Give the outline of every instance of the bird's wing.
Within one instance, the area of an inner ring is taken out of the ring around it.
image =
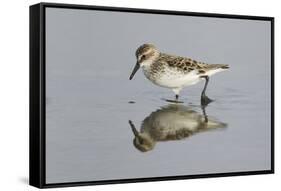
[[[169,65],[170,67],[174,67],[183,69],[185,71],[189,72],[193,70],[198,70],[199,73],[204,73],[210,70],[218,69],[220,68],[224,69],[228,69],[229,67],[228,65],[224,64],[209,64],[202,62],[197,61],[193,59],[185,57],[176,56],[162,53],[159,59],[159,60],[161,63]]]
[[[184,71],[189,72],[193,70],[197,69],[196,66],[196,61],[189,58],[177,56],[161,53],[161,55],[158,61],[159,62],[163,64],[168,65],[170,67],[179,68],[177,69],[182,69]]]

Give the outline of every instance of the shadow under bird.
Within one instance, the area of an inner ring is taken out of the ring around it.
[[[153,112],[147,117],[142,122],[140,131],[138,131],[132,121],[128,121],[130,125],[135,137],[133,142],[135,147],[139,150],[143,152],[149,151],[153,149],[158,141],[166,141],[181,140],[188,137],[198,133],[226,127],[228,124],[212,119],[208,119],[204,107],[202,107],[203,115],[195,111],[190,107],[185,106],[176,104],[169,104],[171,105],[165,106],[158,110]]]
[[[209,64],[197,61],[189,58],[162,53],[152,44],[143,44],[136,50],[136,54],[137,62],[129,78],[131,80],[140,67],[142,68],[144,75],[153,83],[159,86],[172,89],[175,94],[175,100],[172,102],[179,102],[178,100],[180,91],[186,86],[194,85],[202,80],[205,80],[205,84],[201,94],[201,104],[206,105],[212,101],[211,99],[206,96],[206,91],[209,80],[209,77],[219,72],[229,69],[229,66],[225,64]]]

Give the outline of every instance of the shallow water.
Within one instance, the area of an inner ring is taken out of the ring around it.
[[[46,82],[47,105],[46,110],[46,173],[47,183],[70,182],[168,176],[263,170],[270,169],[270,66],[270,32],[267,23],[243,20],[239,21],[230,19],[226,20],[213,18],[212,22],[206,18],[182,17],[172,18],[169,23],[170,16],[159,16],[146,20],[152,24],[158,23],[162,27],[161,22],[163,17],[166,23],[173,25],[179,18],[179,23],[187,23],[188,30],[193,36],[185,35],[182,39],[166,42],[164,36],[171,33],[163,32],[162,36],[152,30],[139,35],[137,27],[128,29],[133,34],[138,34],[138,38],[120,35],[117,39],[116,34],[124,34],[124,28],[120,27],[116,28],[114,34],[110,34],[103,23],[95,22],[95,18],[112,19],[122,26],[124,19],[133,26],[136,21],[148,18],[139,14],[128,18],[127,14],[117,13],[111,15],[93,14],[89,11],[83,11],[79,14],[72,10],[67,10],[63,13],[52,9],[47,11]],[[204,84],[200,83],[184,89],[180,95],[180,100],[185,101],[177,112],[171,114],[170,110],[160,110],[170,105],[162,99],[174,99],[172,91],[152,85],[139,71],[131,82],[128,79],[135,62],[134,53],[136,46],[151,38],[163,49],[186,56],[186,51],[195,58],[210,60],[211,63],[216,61],[230,65],[230,70],[211,77],[206,95],[215,100],[205,108],[209,121],[224,124],[222,128],[184,133],[175,140],[171,136],[165,140],[156,140],[153,148],[146,152],[140,151],[133,143],[135,136],[130,125],[129,120],[133,122],[137,131],[140,131],[143,120],[150,117],[153,112],[160,115],[150,118],[160,124],[167,119],[161,115],[170,115],[174,116],[170,121],[170,129],[176,128],[181,129],[192,127],[203,127],[196,123],[205,118],[200,104],[200,94]],[[204,29],[208,28],[209,33],[198,38],[194,37],[195,33],[200,36],[200,27]],[[105,34],[94,30],[98,25]],[[225,35],[215,38],[220,32]],[[213,43],[220,44],[214,49]],[[210,27],[211,23],[217,23],[214,27]],[[192,44],[184,43],[184,38]],[[110,56],[103,54],[115,52]],[[176,32],[186,31],[182,28]],[[103,39],[102,43],[98,43],[99,39]],[[94,53],[98,50],[99,54]],[[106,38],[102,36],[107,34]]]
[[[50,101],[47,105],[47,167],[48,181],[64,181],[94,180],[151,177],[193,174],[261,170],[270,168],[270,108],[264,106],[269,104],[269,100],[265,100],[254,88],[246,90],[241,89],[228,89],[220,80],[230,81],[228,73],[213,78],[208,91],[209,96],[216,100],[206,107],[208,118],[228,125],[224,128],[219,128],[212,131],[199,132],[180,140],[159,141],[152,150],[143,153],[135,147],[133,143],[134,135],[127,121],[132,120],[138,131],[143,120],[151,114],[162,107],[169,105],[163,98],[172,98],[173,93],[165,89],[154,87],[144,80],[142,75],[138,75],[136,81],[129,81],[120,77],[120,82],[116,78],[106,81],[104,77],[98,80],[88,81],[92,85],[86,86],[84,80],[74,86],[73,82],[70,87],[56,90],[57,97],[49,97]],[[185,103],[181,104],[203,116],[203,112],[199,104],[200,90],[204,83],[183,90],[181,98]],[[128,86],[125,92],[117,89],[111,91],[120,84]],[[98,88],[99,80],[103,80],[103,84],[108,83],[107,88]],[[137,81],[143,84],[142,88],[134,86],[139,85]],[[187,116],[187,121],[193,120]],[[130,104],[130,100],[136,102]]]

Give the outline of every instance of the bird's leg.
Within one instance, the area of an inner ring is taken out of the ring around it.
[[[205,84],[203,90],[201,94],[201,105],[204,106],[208,105],[209,103],[213,101],[214,100],[212,100],[206,96],[206,92],[205,94],[209,80],[209,76],[203,76],[200,78],[205,78]]]
[[[167,102],[176,103],[183,103],[183,101],[179,101],[179,94],[182,88],[175,88],[171,90],[175,93],[175,99],[171,100],[170,99],[166,99]]]
[[[175,96],[175,100],[173,99],[174,100],[166,99],[164,99],[168,102],[175,103],[183,103],[183,101],[179,101],[179,96],[177,93]]]
[[[202,112],[203,112],[204,120],[205,123],[208,123],[208,117],[205,109],[207,105],[203,105],[205,106],[201,106]]]
[[[179,97],[179,94],[182,88],[174,88],[176,89],[172,89],[175,94],[175,102],[178,103],[179,103],[179,99],[178,101]]]

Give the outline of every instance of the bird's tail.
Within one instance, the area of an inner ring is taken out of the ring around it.
[[[212,68],[215,69],[229,69],[230,68],[229,65],[225,64],[212,64]]]
[[[228,68],[230,67],[226,64],[208,64],[205,68],[205,72],[203,69],[201,73],[199,69],[199,74],[200,72],[203,76],[207,75],[210,76],[215,74],[216,73],[226,70],[230,69]]]

